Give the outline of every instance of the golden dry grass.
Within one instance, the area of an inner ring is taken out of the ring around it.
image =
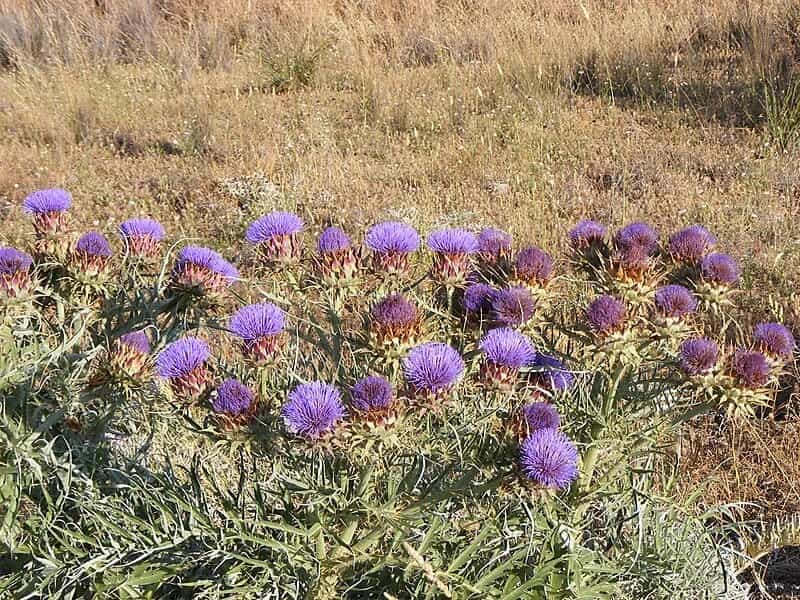
[[[638,218],[654,222],[665,233],[683,224],[702,221],[747,267],[744,301],[755,309],[755,317],[800,318],[796,289],[800,272],[800,159],[771,146],[764,105],[764,85],[781,87],[797,76],[800,65],[800,8],[789,0],[633,1],[498,0],[285,2],[220,0],[0,1],[0,207],[4,222],[0,242],[23,243],[31,234],[19,207],[28,190],[54,185],[68,187],[76,198],[76,223],[110,232],[122,217],[149,214],[165,222],[172,234],[198,237],[238,254],[247,220],[275,205],[294,207],[317,227],[333,221],[356,233],[377,218],[392,215],[411,219],[423,229],[445,222],[476,226],[492,223],[556,253],[569,226],[584,216],[615,225]],[[748,446],[733,433],[721,435],[703,428],[684,464],[687,487],[714,474],[708,500],[755,499],[777,510],[797,509],[800,474],[779,466],[796,462],[797,430],[765,424]],[[759,491],[773,472],[787,498],[775,502]]]

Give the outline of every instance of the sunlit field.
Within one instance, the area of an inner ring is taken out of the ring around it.
[[[170,0],[0,2],[0,438],[0,596],[12,598],[262,598],[735,599],[800,597],[800,427],[796,335],[800,327],[800,177],[800,9],[793,2],[551,2],[197,2]]]

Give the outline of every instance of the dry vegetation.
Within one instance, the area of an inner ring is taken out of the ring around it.
[[[494,0],[286,2],[259,0],[0,1],[0,242],[20,242],[30,232],[19,207],[27,191],[57,184],[73,191],[78,221],[110,232],[121,216],[151,215],[168,225],[172,233],[193,236],[238,250],[246,221],[276,204],[295,208],[316,226],[335,221],[355,232],[382,215],[404,216],[427,228],[435,223],[497,224],[556,252],[569,225],[584,216],[615,225],[642,217],[665,232],[690,222],[707,224],[746,266],[745,298],[758,289],[757,315],[800,320],[800,303],[794,293],[800,274],[800,175],[795,138],[800,128],[800,10],[795,2],[779,0],[561,1]],[[769,415],[750,432],[734,432],[703,424],[690,433],[682,470],[685,490],[706,482],[708,501],[754,500],[774,513],[796,511],[800,505],[797,421],[779,422]]]

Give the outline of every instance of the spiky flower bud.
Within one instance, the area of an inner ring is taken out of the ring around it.
[[[439,400],[444,398],[452,389],[461,377],[465,369],[465,363],[457,351],[445,343],[429,342],[416,347],[410,351],[403,364],[405,379],[412,395],[425,401]]]
[[[578,477],[578,450],[565,434],[551,428],[544,428],[533,432],[522,444],[520,451],[520,466],[523,474],[533,482],[543,487],[557,489],[566,489]]]
[[[13,298],[26,295],[32,289],[33,285],[30,272],[33,261],[30,255],[26,253],[10,247],[0,248],[0,292],[7,297]]]
[[[342,283],[352,281],[356,275],[357,267],[357,262],[350,238],[339,227],[328,227],[319,237],[317,246],[318,250],[316,261],[318,270],[323,280],[332,283]]]

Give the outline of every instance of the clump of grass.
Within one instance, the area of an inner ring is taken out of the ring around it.
[[[794,78],[785,85],[779,85],[773,82],[764,86],[763,107],[765,118],[765,125],[768,141],[780,152],[786,152],[794,148],[800,136],[800,78]]]

